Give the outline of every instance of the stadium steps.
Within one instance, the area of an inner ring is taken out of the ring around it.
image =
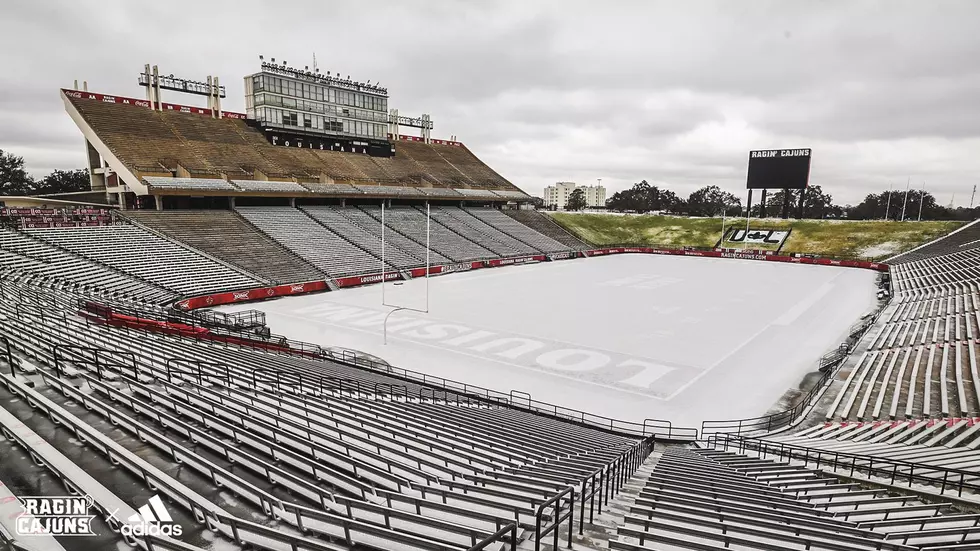
[[[214,174],[220,173],[210,161],[206,151],[201,151],[199,142],[186,139],[179,128],[171,121],[172,117],[166,115],[160,112],[160,118],[167,126],[179,142],[192,153],[198,162],[191,167],[182,167],[185,168],[195,168],[199,170],[203,168],[207,173]]]
[[[257,275],[269,281],[300,282],[323,280],[326,276],[300,257],[265,234],[232,211],[217,210],[160,212],[150,211],[127,211],[124,215],[190,246]]]
[[[546,236],[568,247],[573,250],[586,250],[593,247],[578,238],[561,226],[550,217],[535,210],[523,209],[502,209],[503,213],[513,218],[517,221]]]

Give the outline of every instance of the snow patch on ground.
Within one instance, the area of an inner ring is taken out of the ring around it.
[[[383,342],[384,319],[393,307],[382,305],[380,285],[222,308],[223,312],[254,308],[265,311],[272,331],[297,340],[364,351],[400,367],[500,391],[528,393],[533,399],[621,420],[668,419],[679,425],[694,426],[705,420],[742,418],[762,415],[815,368],[818,357],[838,345],[850,325],[874,306],[874,271],[729,259],[637,255],[620,255],[473,271],[429,278],[428,314],[403,309],[389,316],[386,346]],[[385,285],[385,304],[426,310],[425,278],[417,278],[399,286]]]
[[[867,257],[872,257],[872,258],[896,253],[900,251],[901,243],[890,241],[870,246],[857,252],[858,256]]]

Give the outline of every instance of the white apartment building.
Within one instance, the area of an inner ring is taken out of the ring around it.
[[[551,208],[564,209],[570,195],[575,189],[581,189],[584,191],[587,204],[588,207],[601,207],[605,205],[606,197],[606,191],[604,187],[600,185],[581,186],[573,182],[558,182],[554,185],[545,187],[543,197],[545,206]]]

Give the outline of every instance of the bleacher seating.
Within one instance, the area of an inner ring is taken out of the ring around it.
[[[972,549],[980,539],[980,514],[959,514],[950,503],[929,501],[914,495],[902,495],[880,488],[866,489],[855,483],[846,483],[820,470],[714,449],[697,449],[667,448],[640,486],[615,539],[609,541],[609,549],[631,551],[647,549],[802,549],[855,550]]]
[[[496,256],[493,252],[456,233],[435,221],[429,224],[429,245],[431,249],[454,262],[491,258]],[[394,207],[385,209],[385,226],[421,244],[425,244],[427,227],[425,214],[411,207]],[[382,215],[380,207],[362,207],[362,209],[380,222]]]
[[[156,285],[174,290],[183,295],[203,294],[222,290],[239,289],[261,286],[263,282],[242,272],[224,265],[193,250],[129,224],[118,224],[110,226],[75,228],[37,229],[28,230],[30,234],[57,246],[137,276]]]
[[[416,257],[389,242],[385,244],[383,251],[381,238],[369,232],[358,226],[345,216],[344,211],[353,209],[330,206],[309,206],[300,208],[318,222],[333,232],[346,238],[359,247],[380,259],[383,255],[386,262],[399,269],[405,269],[425,265],[425,259]]]
[[[502,212],[526,226],[564,245],[572,250],[586,250],[592,248],[559,225],[546,215],[530,209],[503,209]]]
[[[175,520],[197,531],[192,516],[203,514],[218,537],[253,547],[295,547],[320,551],[366,547],[413,551],[468,550],[515,520],[520,540],[533,531],[535,507],[561,490],[600,470],[638,446],[637,439],[567,423],[497,403],[468,399],[373,372],[334,362],[206,343],[148,331],[124,331],[107,325],[87,324],[70,312],[78,297],[52,292],[48,298],[66,310],[63,319],[17,310],[13,301],[0,301],[0,315],[10,319],[8,330],[22,369],[32,372],[37,389],[0,372],[0,402],[19,394],[40,412],[23,420],[45,438],[56,438],[53,421],[93,445],[85,466],[113,470],[109,462],[141,477],[134,483],[113,487],[125,499],[158,491],[170,499]],[[202,497],[221,487],[236,493],[234,505]],[[22,300],[33,301],[33,292],[16,285],[9,290]],[[61,371],[54,371],[53,348],[62,345]],[[260,519],[278,519],[278,527],[265,528]],[[500,539],[487,549],[511,548]],[[95,348],[101,349],[99,360],[87,355]],[[178,366],[172,358],[188,360]]]
[[[0,265],[4,270],[4,277],[21,277],[40,285],[46,283],[107,293],[117,296],[159,302],[175,299],[178,294],[164,286],[158,286],[54,246],[16,231],[0,228],[0,252],[3,256],[3,261]]]
[[[953,232],[931,242],[907,252],[900,254],[886,260],[889,265],[900,265],[906,263],[944,255],[968,249],[975,248],[980,237],[980,218],[957,229]]]
[[[287,207],[238,207],[237,212],[264,233],[320,270],[332,277],[340,277],[349,275],[375,273],[380,272],[381,260],[343,237],[331,231],[298,209]],[[388,269],[392,269],[389,263]]]
[[[467,238],[480,244],[500,256],[515,256],[533,254],[537,252],[534,248],[486,224],[458,207],[435,207],[431,209],[432,219]]]
[[[539,251],[547,253],[565,251],[570,248],[538,232],[508,216],[498,209],[488,208],[466,208],[467,212],[491,226],[533,247]]]
[[[271,281],[288,282],[304,282],[324,279],[324,274],[232,212],[225,210],[192,210],[188,211],[127,211],[126,216],[199,250]]]
[[[307,188],[297,183],[289,181],[270,181],[248,180],[232,180],[232,184],[242,191],[251,192],[279,192],[283,193],[290,192],[308,192]]]
[[[893,300],[871,331],[864,351],[853,365],[841,375],[834,400],[826,413],[827,420],[882,420],[963,417],[980,417],[980,370],[977,359],[980,334],[980,249],[974,244],[972,248],[901,263],[891,268]],[[941,241],[933,245],[942,251],[950,248]],[[959,234],[953,234],[952,239],[960,242]]]
[[[353,185],[357,190],[366,195],[384,196],[415,197],[419,197],[423,194],[414,187],[402,186],[370,185],[358,184]]]
[[[325,176],[339,183],[357,181],[383,185],[394,183],[419,187],[424,181],[446,187],[482,188],[520,193],[518,189],[479,160],[466,147],[403,141],[397,143],[395,157],[385,158],[350,153],[272,146],[260,131],[237,119],[216,119],[201,115],[171,111],[160,112],[142,107],[69,97],[70,103],[122,163],[136,171],[174,173],[179,167],[192,173],[217,179],[220,174],[245,175],[260,171],[268,177],[314,179]]]
[[[224,179],[212,178],[175,178],[167,177],[147,176],[143,179],[152,189],[161,190],[187,189],[191,190],[228,191],[235,191],[237,188]]]
[[[338,211],[359,228],[371,234],[380,240],[382,232],[382,228],[380,220],[380,207],[350,207]],[[420,265],[424,265],[427,253],[424,238],[420,243],[396,231],[386,230],[384,236],[387,243],[394,247],[403,251],[413,257],[421,260]],[[428,252],[429,260],[432,265],[450,263],[450,259],[444,256],[431,247]],[[377,217],[371,215],[367,211],[374,211]]]

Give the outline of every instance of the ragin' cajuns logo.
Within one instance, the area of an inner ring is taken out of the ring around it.
[[[245,291],[241,292],[234,292],[233,295],[233,300],[248,300],[249,298],[249,293],[248,291]]]
[[[290,287],[290,292],[293,293],[299,293],[304,292],[305,288],[303,284],[295,284]]]
[[[458,263],[456,264],[445,265],[441,267],[441,273],[445,273],[460,272],[467,271],[472,269],[472,263]]]

